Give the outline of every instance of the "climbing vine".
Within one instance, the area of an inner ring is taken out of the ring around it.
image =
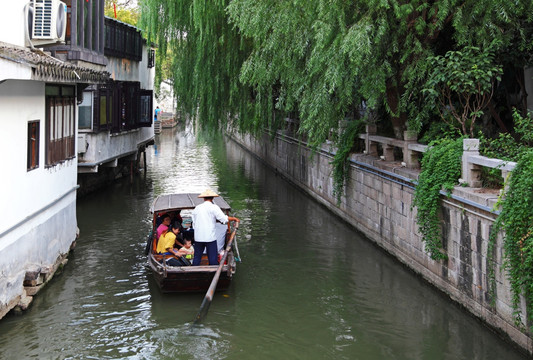
[[[349,164],[347,160],[349,155],[353,150],[355,140],[362,129],[364,123],[363,120],[351,120],[343,130],[337,144],[338,147],[333,160],[331,163],[333,168],[332,176],[333,178],[333,193],[337,200],[337,202],[340,202],[340,198],[343,190]]]
[[[436,260],[447,259],[447,255],[442,248],[442,240],[439,214],[440,202],[439,204],[440,192],[443,188],[449,196],[460,175],[461,169],[462,146],[463,138],[453,140],[446,138],[430,143],[428,150],[423,157],[421,166],[422,168],[414,194],[413,207],[416,206],[417,210],[416,220],[425,245],[425,249],[430,255],[432,259]]]
[[[516,325],[520,326],[524,324],[520,308],[520,298],[524,294],[526,304],[528,321],[533,323],[533,176],[533,149],[524,152],[510,178],[508,189],[505,193],[505,199],[501,202],[502,208],[496,222],[490,241],[493,249],[497,233],[503,230],[503,244],[505,259],[503,266],[507,271],[513,294],[512,299]],[[494,288],[494,279],[491,284]]]
[[[490,294],[493,301],[495,300],[495,290],[496,286],[494,252],[497,237],[499,233],[503,234],[504,261],[503,266],[507,273],[512,288],[512,301],[516,326],[523,326],[524,319],[520,310],[520,303],[522,294],[525,299],[528,323],[533,323],[533,176],[533,150],[530,145],[532,140],[533,117],[531,113],[524,117],[515,109],[513,115],[518,140],[507,134],[500,134],[498,138],[492,140],[483,139],[486,155],[517,162],[516,166],[511,175],[506,181],[507,189],[500,199],[497,205],[501,206],[501,212],[496,220],[489,239],[488,253]]]

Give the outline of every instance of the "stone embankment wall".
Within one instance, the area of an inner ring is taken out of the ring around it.
[[[514,325],[510,286],[502,267],[503,251],[500,238],[495,248],[496,272],[496,305],[491,305],[487,259],[489,233],[496,217],[490,207],[497,195],[467,188],[457,187],[452,198],[442,198],[443,240],[449,259],[445,261],[433,261],[426,252],[416,225],[416,209],[411,208],[414,191],[413,179],[417,176],[416,172],[409,172],[398,163],[387,164],[378,158],[361,154],[352,156],[348,178],[340,206],[333,195],[333,186],[331,161],[333,157],[332,150],[326,147],[313,154],[306,145],[291,137],[278,134],[274,140],[267,134],[262,140],[243,135],[232,135],[232,139],[254,154],[278,172],[366,235],[366,236],[480,319],[529,353],[533,354],[532,334]]]

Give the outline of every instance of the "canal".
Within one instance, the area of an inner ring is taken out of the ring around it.
[[[156,139],[156,145],[147,150],[148,171],[130,182],[126,179],[106,190],[78,200],[78,223],[81,235],[66,267],[35,299],[30,309],[22,315],[11,314],[0,321],[0,359],[38,358],[43,359],[500,359],[524,359],[523,355],[476,320],[371,243],[360,234],[231,142],[220,139],[195,137],[188,128],[163,131]],[[238,235],[239,250],[242,258],[230,290],[216,295],[206,319],[199,325],[192,327],[192,322],[204,295],[162,295],[152,280],[145,264],[144,247],[150,224],[149,207],[155,195],[173,192],[202,192],[207,186],[216,190],[232,205],[235,215],[242,220]]]

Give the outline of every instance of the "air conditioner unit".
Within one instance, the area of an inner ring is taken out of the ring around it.
[[[29,39],[33,45],[46,45],[60,43],[64,43],[67,23],[67,7],[64,2],[57,0],[32,0],[28,9],[27,24],[27,28]]]

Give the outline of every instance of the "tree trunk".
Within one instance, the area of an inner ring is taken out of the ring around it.
[[[403,133],[405,129],[405,125],[407,120],[407,114],[404,112],[398,112],[399,106],[399,93],[398,88],[390,78],[385,86],[387,87],[386,94],[387,98],[386,100],[391,112],[391,120],[395,136],[395,138],[399,139],[403,139]]]

